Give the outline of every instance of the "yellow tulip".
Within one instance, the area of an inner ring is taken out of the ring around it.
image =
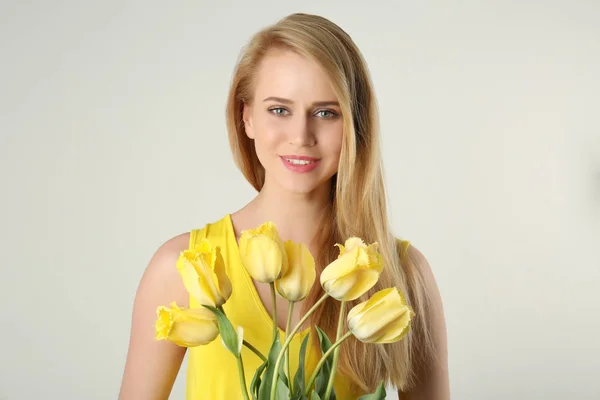
[[[315,263],[314,259],[308,248],[303,243],[295,243],[290,240],[284,243],[284,245],[288,261],[288,269],[286,274],[279,279],[275,281],[275,286],[280,295],[290,301],[298,302],[304,299],[308,294],[316,278]]]
[[[219,334],[217,319],[213,312],[203,307],[193,309],[179,308],[174,301],[170,308],[163,306],[157,307],[157,319],[155,327],[157,340],[167,340],[175,343],[180,346],[187,347],[193,347],[207,344],[213,341]]]
[[[202,305],[209,305],[215,307],[219,307],[223,305],[231,295],[232,289],[231,283],[226,273],[225,265],[218,246],[213,246],[207,239],[203,239],[194,247],[182,252],[177,262],[177,268],[181,275],[185,286],[189,293]]]
[[[321,284],[326,292],[331,296],[340,301],[348,301],[356,299],[365,293],[376,284],[383,268],[383,263],[381,255],[377,251],[377,242],[367,246],[360,238],[353,237],[346,240],[345,245],[336,244],[340,249],[340,253],[337,259],[328,265],[321,274],[320,279]]]
[[[238,354],[241,354],[242,349],[243,345],[244,330],[242,326],[238,326],[236,329],[237,339],[238,337],[238,343],[237,350]]]
[[[410,329],[411,320],[415,314],[410,306],[406,302],[404,298],[397,288],[388,288],[377,292],[368,300],[353,307],[350,311],[347,317],[349,329],[356,338],[365,343],[390,343],[398,341],[402,339]]]
[[[287,255],[274,223],[270,222],[266,222],[257,228],[243,231],[240,240],[240,255],[243,263],[249,274],[258,281],[266,283],[274,282],[286,273],[288,268],[288,264]]]

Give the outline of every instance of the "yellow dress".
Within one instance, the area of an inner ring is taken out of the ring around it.
[[[262,354],[267,355],[270,347],[272,335],[272,319],[266,310],[257,292],[251,277],[241,263],[238,246],[230,214],[218,221],[207,224],[204,228],[191,231],[190,238],[190,248],[203,238],[207,238],[220,248],[232,286],[232,294],[223,307],[233,326],[242,326],[244,330],[244,339],[258,349]],[[186,382],[186,400],[233,400],[242,399],[238,370],[235,358],[222,344],[219,337],[209,344],[188,349],[188,362]],[[242,357],[247,387],[249,388],[255,370],[263,363],[254,353],[244,346],[242,350]],[[297,369],[300,345],[310,329],[306,329],[294,336],[290,346],[290,369],[293,377]],[[334,387],[339,400],[355,399],[365,393],[353,393],[349,391],[350,386],[341,377],[336,379]],[[309,339],[306,356],[306,380],[308,380],[320,357],[320,349],[313,348]],[[190,297],[190,308],[201,307],[194,298]],[[285,332],[279,329],[281,341],[285,340]]]

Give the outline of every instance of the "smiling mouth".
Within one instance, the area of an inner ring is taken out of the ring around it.
[[[318,160],[308,160],[298,159],[294,159],[283,157],[284,159],[285,160],[291,164],[298,165],[307,165],[315,163]]]

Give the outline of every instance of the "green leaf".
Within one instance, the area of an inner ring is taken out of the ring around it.
[[[267,358],[267,365],[260,384],[258,395],[258,400],[270,400],[271,385],[274,373],[275,365],[277,359],[282,347],[280,342],[279,335],[276,335]],[[276,395],[276,400],[288,400],[289,396],[289,390],[285,382],[278,377],[278,381]],[[278,373],[279,377],[283,369],[283,362],[281,362]],[[285,397],[278,397],[284,395],[285,393]]]
[[[325,396],[328,383],[332,368],[333,358],[333,352],[327,359],[319,372],[315,381],[315,389],[317,393],[321,398]],[[320,346],[323,355],[331,348],[332,344],[328,337],[326,333],[321,330],[317,325],[316,328],[319,338]],[[335,391],[333,389],[330,399],[336,399]]]
[[[265,368],[266,368],[267,364],[266,362],[263,362],[256,371],[251,382],[250,389],[250,393],[253,399],[253,400],[257,400],[258,398],[258,392],[261,382],[261,375]]]
[[[305,360],[306,350],[310,333],[305,336],[301,345],[300,351],[298,368],[295,375],[294,379],[293,392],[293,399],[302,399],[303,394],[305,390]]]
[[[383,380],[374,393],[365,395],[360,397],[359,400],[381,400],[386,399],[386,392]]]
[[[313,390],[311,394],[310,400],[321,400],[321,398],[318,393],[314,390]]]
[[[290,394],[290,392],[286,384],[280,379],[277,385],[277,387],[275,397],[276,400],[289,400]]]
[[[240,356],[240,353],[238,347],[238,336],[230,321],[223,312],[216,308],[211,306],[204,305],[204,307],[210,310],[217,316],[218,326],[221,338],[225,346],[236,358]]]
[[[280,367],[279,374],[279,380],[280,378],[289,389],[289,384],[287,376],[285,374],[284,366],[286,361],[284,356],[284,358],[282,360],[282,366]]]

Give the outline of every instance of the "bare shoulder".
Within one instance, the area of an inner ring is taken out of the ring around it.
[[[418,248],[411,244],[407,250],[407,256],[418,270],[423,282],[430,303],[432,316],[431,321],[434,325],[437,325],[438,330],[443,330],[445,333],[445,325],[442,298],[435,275],[429,262],[422,252]]]
[[[412,244],[407,248],[407,256],[418,269],[427,287],[428,293],[429,295],[438,296],[439,298],[439,291],[436,279],[429,262],[422,252]]]
[[[161,244],[152,256],[148,265],[149,269],[161,268],[165,262],[175,261],[179,258],[180,253],[188,248],[190,239],[190,232],[186,232],[175,236],[167,240]]]
[[[450,395],[449,390],[447,337],[446,324],[442,299],[435,276],[427,259],[420,250],[411,244],[407,251],[407,256],[419,271],[421,277],[428,297],[429,307],[428,325],[430,326],[432,343],[435,354],[431,365],[426,366],[425,374],[420,378],[420,382],[410,393],[406,393],[400,398],[414,400],[420,399],[437,400],[448,400]]]
[[[124,400],[144,398],[168,398],[185,353],[185,348],[177,346],[172,343],[156,340],[154,329],[157,307],[161,305],[168,305],[175,301],[179,306],[188,307],[189,303],[187,292],[176,266],[180,253],[189,247],[190,233],[183,233],[169,239],[159,246],[151,257],[142,276],[135,296],[131,327],[130,339],[119,399]]]
[[[184,306],[188,306],[187,294],[179,273],[176,268],[176,264],[181,252],[186,250],[189,246],[190,232],[186,232],[175,236],[167,240],[162,244],[158,248],[152,256],[141,279],[138,291],[138,297],[145,297],[144,293],[152,297],[166,299],[170,297],[178,302],[178,305]]]

